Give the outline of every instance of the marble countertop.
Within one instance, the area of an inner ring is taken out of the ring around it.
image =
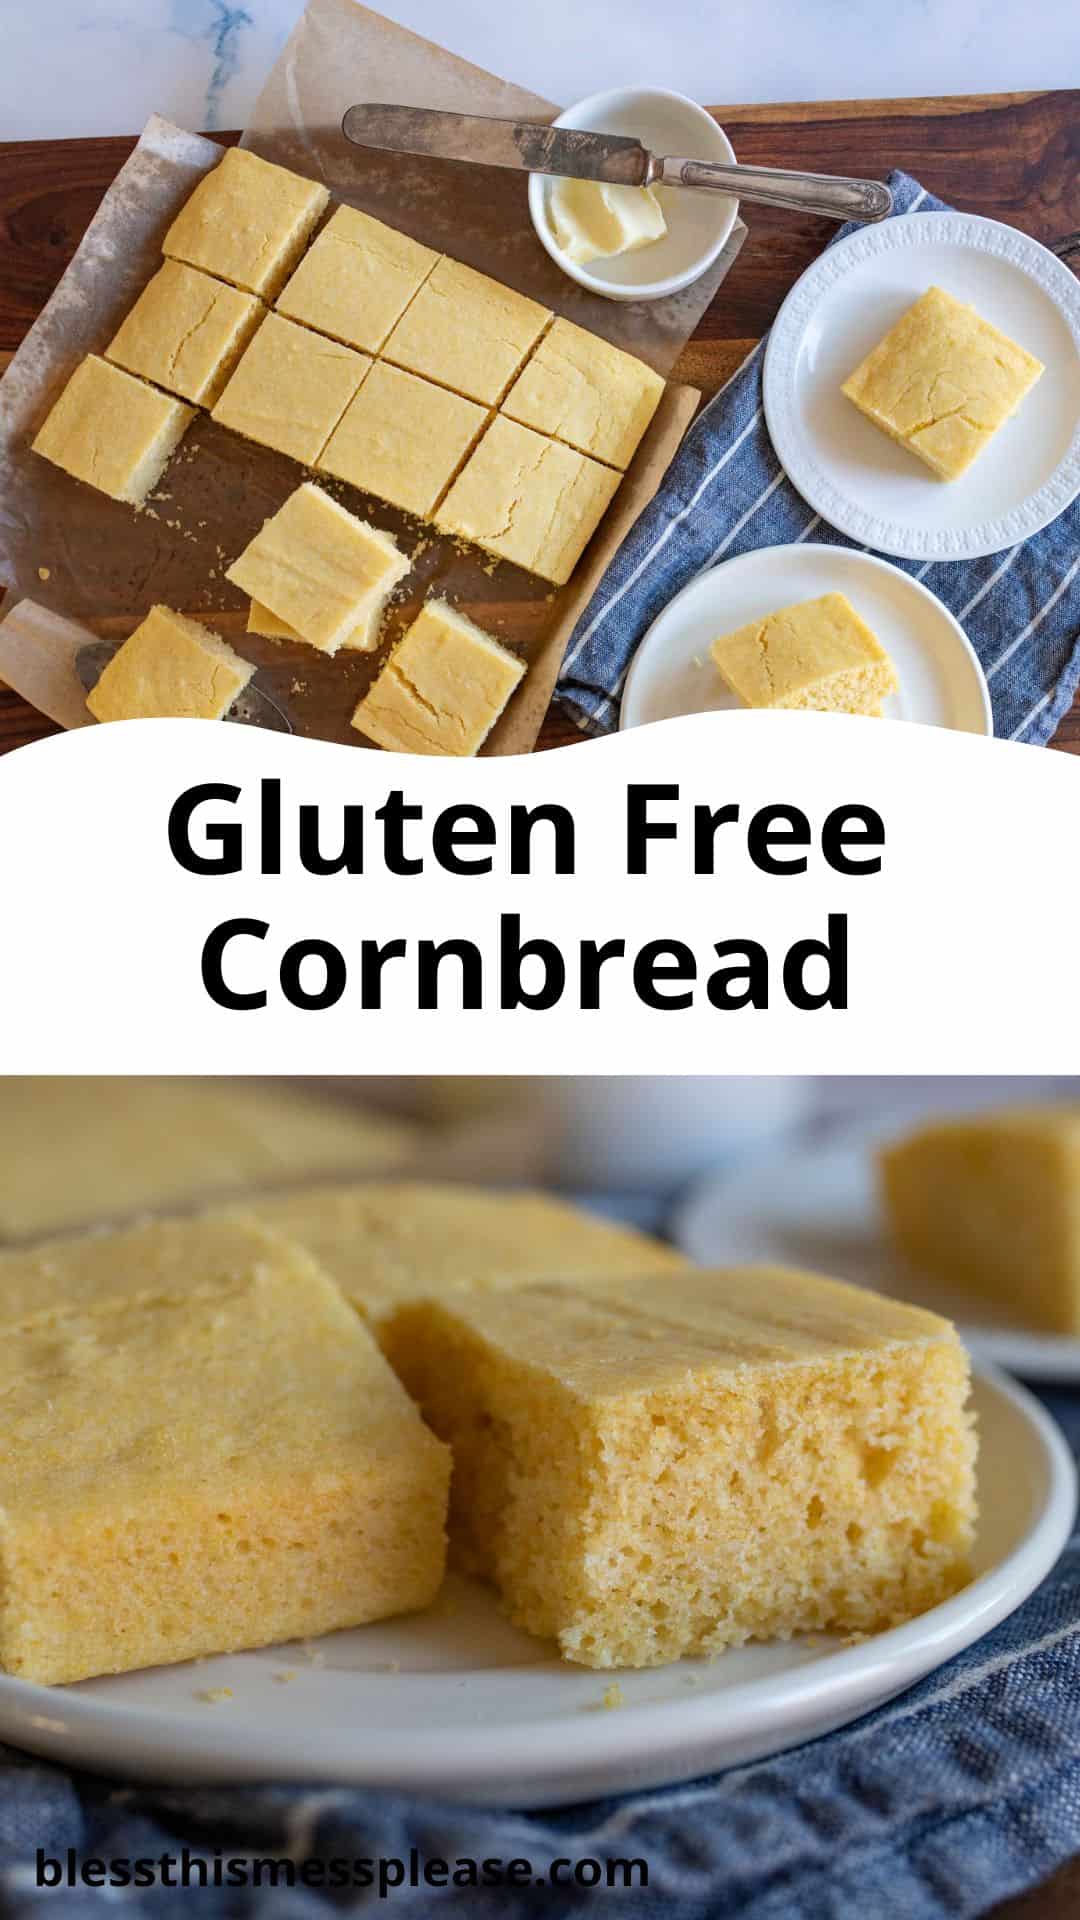
[[[1023,90],[1080,84],[1080,13],[1073,0],[729,0],[721,10],[687,0],[547,0],[539,32],[535,6],[501,7],[492,0],[395,0],[393,17],[467,58],[564,104],[597,89],[649,79],[709,101],[754,102]],[[134,133],[155,109],[189,127],[208,130],[243,125],[270,65],[303,7],[297,0],[46,0],[45,6],[12,6],[5,12],[2,139]]]

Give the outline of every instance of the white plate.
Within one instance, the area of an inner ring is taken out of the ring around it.
[[[827,249],[791,290],[770,333],[763,371],[765,417],[777,456],[795,487],[821,516],[850,538],[887,553],[926,560],[957,560],[993,553],[1022,541],[1053,520],[1080,493],[1080,286],[1069,269],[1043,246],[1006,225],[970,215],[944,212],[912,214],[863,229]],[[1047,369],[1013,418],[997,433],[965,475],[946,484],[864,418],[840,391],[842,382],[912,302],[932,284],[940,285],[1035,354]]]
[[[788,604],[838,590],[844,592],[881,641],[896,665],[901,688],[884,703],[884,716],[973,733],[992,734],[990,699],[982,667],[956,619],[927,588],[884,560],[846,548],[805,542],[756,550],[726,561],[688,583],[652,624],[636,652],[622,695],[620,726],[625,728],[674,716],[705,711],[742,710],[742,704],[726,689],[709,657],[710,643],[721,635]]]
[[[932,1277],[920,1275],[895,1252],[888,1237],[875,1182],[874,1155],[889,1133],[878,1124],[845,1131],[841,1138],[821,1144],[792,1145],[742,1164],[736,1174],[714,1175],[697,1184],[680,1208],[673,1227],[678,1244],[702,1264],[717,1265],[761,1261],[800,1265],[916,1302],[955,1320],[976,1358],[1032,1379],[1080,1382],[1080,1340],[1033,1331],[986,1304],[974,1315],[971,1299],[949,1293]]]
[[[1076,1482],[1071,1458],[1057,1429],[1030,1397],[996,1376],[977,1381],[982,1506],[974,1581],[964,1592],[912,1622],[849,1648],[822,1637],[736,1649],[714,1663],[688,1662],[644,1672],[597,1673],[561,1664],[544,1645],[510,1629],[482,1589],[451,1580],[440,1604],[424,1615],[328,1637],[312,1649],[282,1648],[52,1689],[0,1677],[0,1738],[64,1764],[165,1783],[237,1780],[335,1781],[491,1804],[542,1806],[679,1781],[776,1752],[836,1728],[894,1696],[984,1634],[1019,1605],[1048,1572],[1069,1536]],[[606,1712],[601,1696],[616,1677],[627,1704]],[[233,1698],[216,1705],[198,1696],[230,1686]]]

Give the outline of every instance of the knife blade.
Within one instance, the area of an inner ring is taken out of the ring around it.
[[[350,106],[343,118],[342,131],[352,143],[387,151],[417,154],[626,186],[643,186],[651,176],[654,164],[650,153],[633,137],[603,135],[587,131],[383,103]]]

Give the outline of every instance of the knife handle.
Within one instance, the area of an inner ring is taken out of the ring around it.
[[[826,216],[841,221],[878,222],[892,212],[892,194],[886,183],[863,179],[800,172],[731,163],[713,163],[690,159],[664,158],[658,165],[654,183],[699,190],[724,192],[745,201]]]

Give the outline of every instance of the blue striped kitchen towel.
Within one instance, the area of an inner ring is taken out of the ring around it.
[[[617,726],[622,687],[637,646],[654,619],[689,580],[722,561],[755,549],[808,539],[846,546],[856,545],[821,521],[785,476],[773,450],[762,411],[763,341],[694,422],[659,491],[623,542],[575,628],[559,678],[557,693],[584,731],[600,734]],[[1074,699],[1080,675],[1080,499],[1039,535],[1002,553],[967,562],[892,561],[929,587],[963,625],[987,673],[997,736],[1043,746]],[[898,171],[890,175],[896,218],[945,208],[910,176]]]

